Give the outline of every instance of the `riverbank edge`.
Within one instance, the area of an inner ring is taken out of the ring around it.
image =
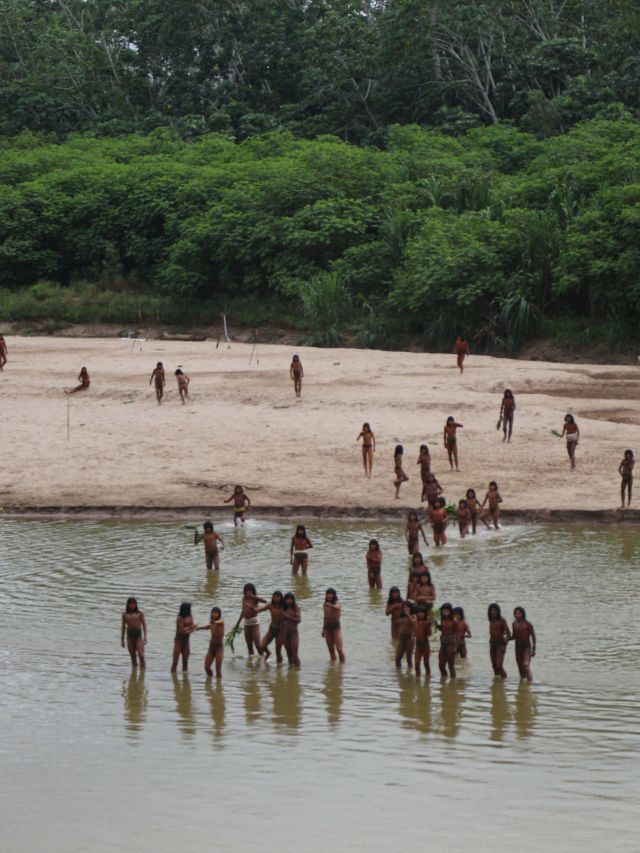
[[[197,516],[204,519],[213,515],[230,517],[228,507],[198,505],[182,506],[103,505],[35,506],[17,506],[5,506],[0,509],[0,519],[43,519],[107,521],[111,520],[134,521],[144,520],[159,521],[187,520]],[[412,506],[392,507],[323,506],[303,505],[299,506],[276,506],[252,507],[250,517],[279,521],[286,518],[292,520],[359,521],[382,522],[404,520]],[[501,518],[522,523],[564,524],[569,523],[591,523],[611,525],[640,525],[640,509],[622,509],[597,510],[575,509],[514,509],[502,511]]]

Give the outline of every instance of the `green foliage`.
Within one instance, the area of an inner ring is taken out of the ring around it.
[[[306,321],[311,331],[309,341],[310,345],[331,347],[338,345],[341,340],[341,335],[348,319],[351,306],[351,299],[350,294],[340,276],[335,273],[326,272],[316,276],[309,281],[301,284],[300,289],[300,296]]]

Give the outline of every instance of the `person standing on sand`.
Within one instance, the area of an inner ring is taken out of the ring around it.
[[[455,461],[455,470],[459,472],[458,462],[457,441],[457,437],[456,433],[458,428],[463,428],[463,425],[456,422],[453,416],[449,416],[444,427],[444,446],[447,451],[451,470],[453,470]]]
[[[290,377],[294,383],[294,390],[297,398],[301,398],[301,384],[304,374],[302,364],[298,355],[297,354],[292,357],[292,362],[290,366]]]
[[[510,443],[513,430],[514,414],[516,407],[514,396],[511,389],[505,389],[500,411],[500,420],[503,426],[503,441]]]
[[[402,467],[403,461],[403,445],[397,445],[394,454],[394,463],[395,475],[394,484],[396,491],[395,496],[396,500],[400,497],[399,493],[401,484],[409,480],[409,479]]]
[[[175,372],[179,394],[183,405],[185,404],[185,398],[189,400],[189,390],[190,378],[185,374],[181,368],[177,368]]]
[[[7,356],[8,350],[6,342],[4,335],[0,334],[0,371],[3,370],[4,366],[7,362]]]
[[[627,495],[627,506],[630,506],[632,493],[634,460],[634,455],[632,450],[628,449],[624,452],[624,457],[619,466],[618,471],[622,478],[621,487],[621,509],[625,509],[625,492]]]
[[[88,373],[87,368],[83,366],[78,376],[79,385],[73,389],[65,392],[68,395],[74,394],[81,391],[88,390],[90,386],[90,377]]]
[[[366,477],[371,478],[373,455],[375,451],[375,437],[368,422],[365,422],[360,433],[357,437],[357,441],[362,438],[363,442],[362,447],[362,458]]]
[[[161,404],[163,396],[165,384],[165,373],[162,362],[158,362],[156,367],[152,372],[149,383],[150,386],[155,380],[155,390],[158,404]]]
[[[577,445],[578,445],[580,433],[579,429],[572,414],[567,414],[564,419],[564,423],[563,430],[559,437],[566,437],[566,443],[568,455],[570,459],[570,468],[575,470],[575,454]]]
[[[140,668],[145,668],[145,652],[144,647],[147,643],[147,627],[143,611],[139,611],[136,598],[131,596],[126,603],[126,611],[122,614],[121,631],[121,646],[125,648],[125,632],[126,634],[126,645],[131,658],[132,667],[136,668],[139,660]]]
[[[458,335],[454,344],[453,352],[457,357],[457,365],[462,375],[463,372],[463,365],[465,358],[470,355],[469,346],[468,342],[462,335]]]

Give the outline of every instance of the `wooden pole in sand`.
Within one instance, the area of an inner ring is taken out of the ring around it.
[[[70,396],[71,395],[67,394],[67,439],[69,442],[70,438]]]

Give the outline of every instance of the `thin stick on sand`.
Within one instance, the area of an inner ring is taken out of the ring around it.
[[[69,442],[70,438],[70,396],[71,395],[67,394],[67,439]]]
[[[257,341],[253,346],[251,352],[249,362],[249,366],[251,365],[252,359],[255,351],[257,347]]]

